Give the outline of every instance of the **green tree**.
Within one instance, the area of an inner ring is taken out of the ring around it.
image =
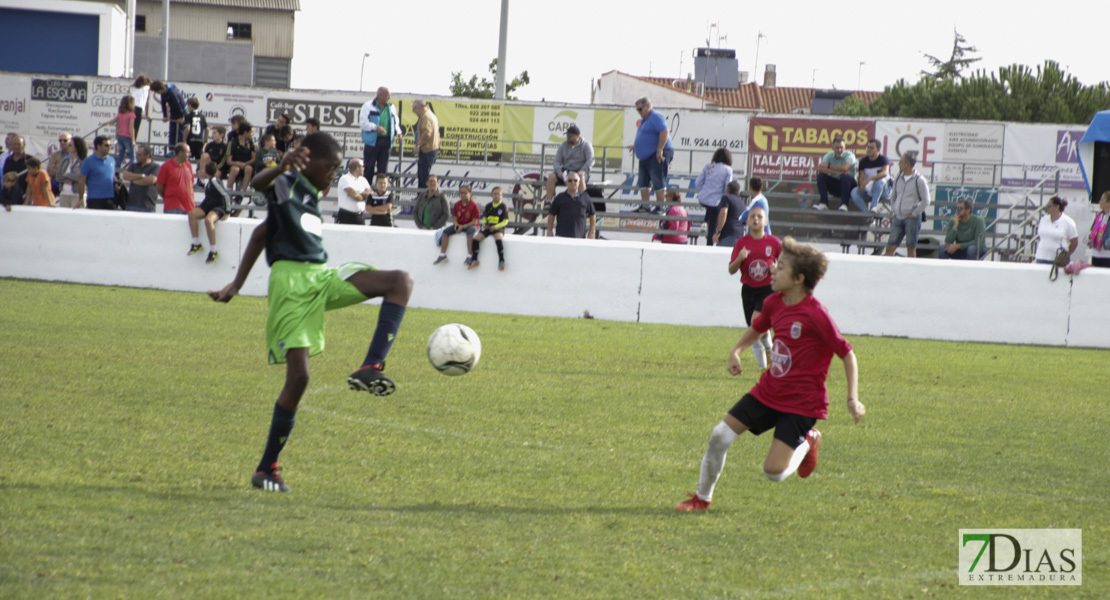
[[[937,57],[929,54],[923,54],[934,70],[933,72],[923,70],[922,74],[937,80],[963,78],[962,71],[973,63],[981,60],[981,58],[972,58],[968,55],[978,51],[974,46],[965,45],[967,40],[954,29],[954,41],[951,56],[947,61],[943,61]]]
[[[473,75],[467,80],[462,80],[462,72],[452,72],[452,81],[450,87],[451,95],[457,97],[493,99],[495,92],[498,62],[495,57],[488,66],[492,78],[488,80],[484,77],[479,81],[478,74]],[[513,91],[530,83],[528,72],[526,70],[510,81],[506,80],[506,99],[516,101],[517,97],[510,95]]]
[[[1110,86],[1105,82],[1092,86],[1085,86],[1053,61],[1046,61],[1042,67],[1037,67],[1035,72],[1029,66],[1015,65],[998,69],[997,74],[978,71],[966,78],[936,78],[924,76],[914,85],[902,80],[885,88],[882,95],[868,104],[856,98],[849,98],[837,106],[834,112],[841,115],[917,118],[1088,124],[1096,111],[1110,109]]]

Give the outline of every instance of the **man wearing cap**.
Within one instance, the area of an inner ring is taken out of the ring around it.
[[[551,202],[557,185],[566,185],[566,177],[568,173],[578,173],[581,189],[585,189],[585,183],[588,179],[590,170],[594,160],[592,145],[581,137],[579,128],[572,124],[566,131],[566,141],[559,146],[555,155],[553,168],[554,172],[549,175],[546,181],[546,188],[545,203]]]
[[[432,167],[437,159],[440,143],[438,119],[424,100],[418,99],[412,103],[413,112],[418,116],[414,153],[417,157],[417,189],[424,189],[428,187],[427,182]]]

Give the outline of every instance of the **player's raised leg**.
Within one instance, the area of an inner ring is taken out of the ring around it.
[[[286,365],[286,380],[274,408],[271,425],[263,455],[251,481],[253,486],[268,491],[288,492],[290,489],[281,476],[278,458],[288,440],[294,425],[296,410],[309,382],[309,348],[291,348],[285,353]]]
[[[404,316],[407,305],[412,292],[413,282],[408,273],[400,270],[392,271],[362,270],[348,277],[346,281],[352,284],[361,293],[368,298],[382,297],[383,301],[379,313],[377,325],[362,367],[348,377],[348,383],[353,390],[366,391],[379,396],[390,395],[395,389],[395,383],[382,374],[386,358],[394,341]]]
[[[697,511],[707,509],[711,502],[714,488],[724,465],[728,449],[738,436],[749,428],[729,413],[713,430],[702,460],[697,490],[696,494],[691,494],[689,499],[677,505],[675,509],[681,511]]]

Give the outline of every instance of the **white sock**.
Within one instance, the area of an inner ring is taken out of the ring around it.
[[[760,338],[755,341],[751,347],[757,366],[761,369],[767,369],[767,359],[764,346]]]
[[[215,244],[211,244],[213,245],[210,245],[210,252],[214,253],[218,252],[217,246]]]
[[[701,499],[708,502],[712,499],[713,490],[724,465],[728,449],[738,436],[723,420],[713,430],[702,461],[697,492],[697,496]]]
[[[773,481],[780,482],[787,478],[797,470],[808,451],[810,447],[807,440],[802,442],[795,450],[790,460],[786,469],[781,473],[773,475],[764,471],[765,476]]]
[[[199,237],[193,237],[192,240],[192,244],[195,245],[200,245],[200,242]]]
[[[440,252],[439,257],[444,257],[446,256],[445,253],[441,253]]]

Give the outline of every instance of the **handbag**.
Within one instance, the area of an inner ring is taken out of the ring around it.
[[[1068,265],[1069,259],[1069,253],[1060,247],[1057,251],[1052,264],[1049,276],[1050,281],[1055,281],[1058,277],[1059,269]]]

